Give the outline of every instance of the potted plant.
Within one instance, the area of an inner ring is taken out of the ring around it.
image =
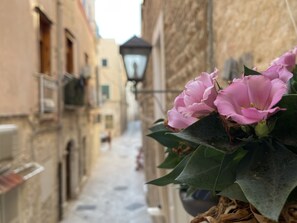
[[[193,192],[190,195],[188,192],[188,188],[186,187],[181,187],[179,193],[182,205],[187,213],[194,217],[198,214],[204,213],[206,211],[217,204],[218,202],[218,196],[215,195],[210,192],[212,191],[206,190],[200,190],[198,189]]]
[[[149,182],[156,185],[163,186],[171,183],[186,185],[189,191],[206,190],[221,197],[217,206],[197,216],[193,222],[288,222],[297,222],[296,194],[297,178],[297,81],[296,48],[277,58],[267,69],[261,72],[245,67],[242,77],[234,80],[223,90],[216,81],[218,70],[210,74],[205,72],[196,78],[187,83],[183,92],[175,98],[173,109],[169,110],[167,120],[158,120],[150,129],[150,136],[166,147],[167,159],[158,167],[172,169],[167,175]]]

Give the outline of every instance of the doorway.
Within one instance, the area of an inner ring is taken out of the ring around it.
[[[65,156],[66,162],[66,199],[67,201],[71,199],[72,197],[72,179],[71,175],[72,171],[72,156],[74,144],[73,141],[69,141],[66,148],[66,158]]]
[[[61,162],[59,162],[58,165],[58,219],[60,222],[63,218],[63,166]]]

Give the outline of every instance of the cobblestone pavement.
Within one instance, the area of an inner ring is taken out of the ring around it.
[[[107,144],[102,146],[96,165],[82,192],[78,199],[70,204],[69,211],[62,223],[141,223],[151,223],[151,219],[147,211],[147,207],[145,202],[144,181],[143,171],[136,171],[136,156],[141,144],[140,122],[131,122],[127,132],[122,136],[112,140],[112,145],[110,150]]]

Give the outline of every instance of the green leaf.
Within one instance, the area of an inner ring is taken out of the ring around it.
[[[239,185],[236,183],[233,184],[226,188],[221,191],[218,195],[224,196],[227,197],[231,199],[240,200],[238,201],[248,202],[248,201],[245,196]]]
[[[164,122],[159,122],[157,123],[156,123],[151,127],[148,129],[152,132],[147,135],[147,136],[151,137],[162,145],[169,148],[178,147],[179,143],[178,139],[168,134],[166,134],[172,132],[171,130],[167,128],[164,124]]]
[[[154,122],[154,124],[161,123],[161,122],[164,123],[164,119],[162,118],[158,119]]]
[[[148,129],[152,132],[165,131],[169,132],[170,130],[165,126],[163,121],[159,121],[161,122],[156,122],[156,123]]]
[[[297,68],[296,64],[293,70],[292,69],[293,76],[290,80],[290,91],[288,92],[295,94],[297,93]]]
[[[158,167],[159,168],[167,169],[171,169],[175,168],[177,164],[181,161],[181,158],[179,154],[178,156],[178,154],[171,151],[169,151],[169,152],[165,159]]]
[[[241,145],[239,144],[235,144],[231,143],[227,134],[222,124],[222,123],[217,114],[212,114],[201,119],[182,131],[178,133],[167,133],[167,135],[172,135],[176,137],[180,140],[184,140],[193,143],[197,145],[204,145],[208,147],[226,152],[232,152]]]
[[[245,66],[244,67],[244,76],[253,75],[259,75],[262,74],[258,72]]]
[[[154,124],[150,129],[151,133],[147,134],[149,135],[146,135],[154,139],[161,144],[166,147],[171,147],[169,148],[176,147],[180,144],[179,143],[178,140],[167,133],[171,132],[164,124],[163,122],[161,122]]]
[[[157,179],[147,182],[147,184],[151,184],[159,186],[164,186],[173,183],[180,183],[180,182],[176,180],[177,176],[181,173],[189,159],[190,156],[189,155],[185,157],[172,171],[166,175]]]
[[[170,134],[165,134],[168,132],[154,132],[147,135],[148,136],[154,139],[162,145],[166,147],[172,148],[177,147],[178,147],[179,143],[177,139],[176,138],[169,135]]]
[[[267,143],[254,143],[253,147],[241,162],[238,170],[236,183],[238,183],[247,199],[261,214],[270,219],[277,221],[282,209],[286,202],[289,195],[297,185],[297,176],[296,172],[297,166],[297,155],[293,153],[282,145],[275,142],[271,142]]]
[[[297,187],[294,187],[296,188],[292,191],[287,200],[287,202],[296,202],[297,198]]]
[[[197,188],[216,191],[221,190],[230,185],[235,181],[235,177],[236,167],[238,163],[235,159],[240,151],[240,150],[230,154],[227,154],[222,152],[216,156],[206,156],[207,153],[206,150],[213,150],[212,148],[208,148],[201,145],[196,150],[191,157],[189,161],[186,166],[182,172],[176,179],[178,181]]]
[[[285,95],[279,103],[278,106],[282,108],[286,108],[286,111],[281,111],[279,115],[279,117],[271,134],[276,137],[282,142],[287,145],[293,145],[293,146],[297,145],[297,114],[297,94],[291,94],[289,95]]]

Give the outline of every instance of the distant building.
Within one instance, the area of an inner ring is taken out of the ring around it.
[[[0,86],[1,91],[0,98],[0,223],[26,222],[35,223],[46,222],[55,223],[62,219],[67,209],[68,201],[78,195],[85,181],[89,175],[99,147],[99,110],[98,77],[95,24],[94,19],[94,0],[56,0],[52,1],[44,0],[35,1],[27,0],[20,1],[14,0],[5,0],[0,2],[0,28],[2,26],[0,46],[0,75],[2,79]]]
[[[103,137],[110,133],[113,137],[121,135],[126,128],[127,124],[127,111],[126,88],[126,79],[125,70],[123,64],[122,59],[119,53],[119,47],[113,39],[108,39],[100,38],[98,41],[98,60],[99,66],[98,73],[99,71],[100,93],[100,109],[102,128],[101,132]]]

